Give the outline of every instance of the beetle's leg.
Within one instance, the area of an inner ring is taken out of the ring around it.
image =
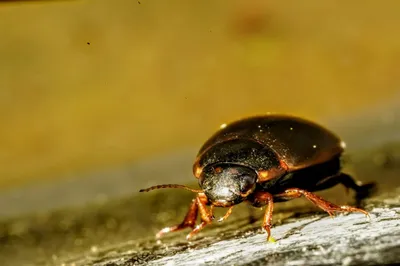
[[[270,229],[272,225],[272,221],[273,205],[273,198],[271,194],[268,194],[267,199],[268,203],[267,204],[266,210],[263,221],[263,227],[267,232],[267,241],[270,239],[271,235]]]
[[[166,233],[177,231],[181,230],[188,227],[193,228],[194,228],[196,221],[198,213],[198,207],[197,203],[196,198],[194,199],[193,199],[188,211],[182,223],[179,224],[171,227],[167,227],[161,230],[157,233],[156,237],[159,238]]]
[[[211,206],[210,211],[208,211],[206,205],[208,202],[208,200],[204,193],[199,193],[197,198],[195,200],[196,204],[198,208],[198,212],[200,213],[201,219],[201,223],[194,228],[186,237],[188,240],[196,234],[201,230],[208,224],[211,223],[214,218],[212,211],[213,207],[214,206]]]
[[[334,212],[360,212],[364,214],[369,218],[369,214],[365,210],[345,205],[339,206],[325,200],[319,196],[315,194],[301,189],[295,188],[290,188],[292,189],[288,189],[283,193],[274,195],[274,197],[281,198],[297,198],[303,196],[305,197],[313,203],[325,211],[332,217],[334,214]]]
[[[204,193],[198,193],[198,196],[194,199],[193,199],[188,211],[182,223],[171,227],[167,227],[161,230],[157,233],[156,237],[159,238],[166,233],[177,231],[184,229],[188,227],[194,229],[191,234],[196,231],[194,234],[201,229],[204,225],[199,229],[196,230],[195,226],[198,214],[200,212],[203,223],[205,219],[206,220],[213,220],[212,209],[208,212],[205,205],[208,201],[208,200]]]
[[[266,192],[256,192],[252,198],[251,197],[250,201],[252,205],[257,207],[260,206],[267,205],[266,210],[264,215],[262,227],[266,230],[267,234],[267,241],[270,239],[271,235],[271,231],[270,229],[272,225],[273,202],[273,197],[270,193]]]
[[[218,220],[218,222],[221,222],[225,220],[231,215],[233,208],[233,206],[231,206],[228,210],[225,215]]]
[[[370,183],[362,184],[349,175],[344,173],[340,173],[340,174],[326,178],[321,181],[317,184],[313,190],[315,191],[319,190],[323,190],[334,186],[340,183],[346,187],[347,189],[351,189],[355,191],[356,193],[356,197],[357,205],[359,205],[361,200],[369,196],[375,192],[376,188],[376,183]]]

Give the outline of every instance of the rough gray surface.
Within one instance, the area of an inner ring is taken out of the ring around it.
[[[400,262],[400,195],[400,188],[393,193],[370,201],[370,220],[361,214],[345,214],[339,215],[333,219],[321,214],[302,217],[295,217],[287,219],[282,225],[273,227],[272,234],[278,242],[267,242],[265,234],[260,230],[253,228],[238,231],[237,228],[222,229],[221,239],[214,241],[209,238],[200,239],[197,243],[182,243],[178,245],[169,243],[164,244],[160,241],[151,248],[146,248],[138,252],[130,242],[125,244],[127,249],[122,252],[118,252],[122,247],[108,249],[101,256],[90,256],[72,261],[73,265],[95,265],[99,266],[124,265],[265,265],[361,265],[380,265]]]
[[[272,232],[279,242],[273,243],[266,243],[264,234],[257,234],[219,242],[196,252],[189,250],[185,252],[153,261],[147,265],[201,265],[205,264],[212,265],[230,264],[234,262],[239,265],[247,264],[256,262],[280,265],[325,265],[342,264],[347,265],[356,264],[360,265],[390,263],[400,262],[400,208],[374,208],[371,212],[371,222],[362,221],[360,215],[354,215],[342,216],[333,220],[328,217],[306,218],[274,228]],[[393,253],[388,261],[383,255],[387,252]],[[374,245],[365,245],[365,243],[374,243]]]

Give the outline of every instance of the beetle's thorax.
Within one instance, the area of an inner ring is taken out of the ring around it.
[[[193,168],[194,175],[198,178],[202,173],[203,169],[211,165],[226,163],[245,166],[259,172],[280,167],[280,162],[277,156],[273,150],[261,143],[256,141],[255,139],[229,139],[225,141],[216,143],[205,150],[200,154],[198,156]]]

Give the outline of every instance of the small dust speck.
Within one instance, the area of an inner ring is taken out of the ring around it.
[[[91,45],[91,43],[89,42],[85,43],[88,45]]]

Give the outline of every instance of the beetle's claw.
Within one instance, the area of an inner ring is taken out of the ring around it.
[[[275,243],[276,241],[276,239],[272,236],[270,232],[268,232],[267,237],[267,242],[270,242]]]
[[[159,239],[166,233],[170,231],[165,229],[169,229],[170,228],[165,228],[161,230],[156,234],[156,238]]]
[[[276,241],[276,239],[274,237],[270,236],[267,237],[267,242],[275,243]]]
[[[174,226],[172,227],[168,227],[164,228],[157,233],[156,236],[157,239],[161,238],[164,234],[175,231],[178,229],[178,226]]]
[[[193,238],[194,235],[197,234],[197,231],[195,231],[197,227],[195,229],[186,236],[186,240],[188,240],[188,241]]]
[[[269,225],[264,225],[263,228],[266,232],[267,234],[267,241],[271,236],[271,230]]]

